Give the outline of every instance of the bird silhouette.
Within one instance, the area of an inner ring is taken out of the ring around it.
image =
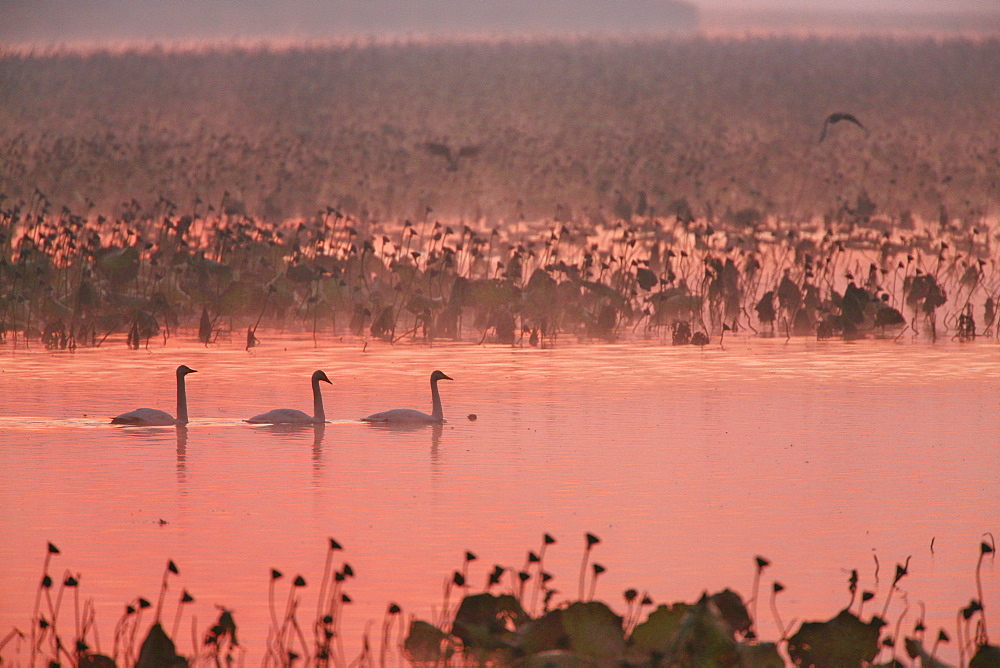
[[[181,364],[176,370],[177,398],[177,418],[162,410],[146,408],[140,408],[117,416],[111,419],[111,424],[118,424],[138,426],[159,426],[184,425],[188,423],[188,417],[184,376],[197,371]]]
[[[435,142],[427,142],[422,146],[431,154],[443,157],[447,161],[447,171],[458,171],[458,158],[472,157],[478,155],[480,148],[479,146],[469,145],[459,148],[457,152],[453,152],[449,146],[443,143]]]
[[[844,112],[833,112],[824,121],[819,142],[822,142],[826,136],[830,125],[843,121],[855,124],[865,132],[866,138],[870,134],[868,129],[852,114]]]
[[[393,409],[373,414],[363,418],[361,421],[379,424],[439,424],[444,422],[442,404],[437,384],[439,380],[453,380],[439,370],[435,370],[430,377],[432,396],[432,413],[428,414],[412,409]]]
[[[275,409],[266,413],[257,415],[245,421],[252,424],[325,424],[325,413],[319,383],[321,381],[333,384],[322,370],[317,370],[312,374],[311,381],[314,403],[314,416],[310,416],[302,411],[294,409]]]

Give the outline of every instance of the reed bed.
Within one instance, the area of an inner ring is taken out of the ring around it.
[[[118,218],[50,211],[46,196],[36,193],[27,203],[0,208],[0,339],[12,343],[38,341],[52,349],[102,345],[108,339],[138,349],[174,335],[193,336],[210,345],[221,335],[256,345],[258,326],[311,331],[315,337],[344,336],[391,341],[467,340],[515,345],[553,346],[561,335],[578,340],[652,340],[675,344],[724,342],[725,335],[837,338],[889,337],[956,338],[997,337],[997,301],[1000,296],[996,225],[965,226],[944,220],[901,230],[874,215],[788,225],[775,219],[738,217],[714,222],[682,215],[608,220],[539,221],[489,229],[438,219],[430,208],[416,222],[364,223],[331,206],[310,219],[271,224],[234,210],[224,201],[184,215],[165,199],[148,211],[136,205]]]
[[[358,44],[303,48],[224,48],[0,54],[5,99],[0,116],[0,339],[63,348],[124,340],[132,348],[196,328],[202,341],[236,335],[253,346],[258,325],[367,339],[457,339],[520,345],[554,345],[560,335],[582,340],[649,340],[707,344],[732,335],[955,338],[996,337],[1000,103],[993,79],[1000,66],[1000,44],[994,40],[690,39],[623,42],[592,40]],[[865,127],[822,123],[830,112],[847,108]]]
[[[897,566],[887,585],[875,558],[874,590],[860,589],[858,569],[849,570],[846,606],[829,620],[782,623],[779,598],[785,587],[776,579],[760,591],[770,560],[757,555],[748,599],[729,589],[701,596],[698,601],[657,604],[645,593],[629,588],[617,605],[595,599],[596,582],[606,568],[591,558],[602,540],[589,532],[585,537],[578,598],[566,599],[554,586],[556,577],[544,569],[545,550],[557,540],[545,533],[539,551],[529,550],[522,567],[494,565],[480,588],[469,581],[478,555],[466,551],[460,568],[443,582],[443,598],[435,620],[422,620],[390,602],[378,627],[370,620],[358,656],[347,656],[340,627],[352,601],[347,591],[354,572],[349,563],[334,564],[344,547],[331,537],[314,609],[307,602],[310,583],[300,574],[290,581],[278,570],[271,571],[268,599],[271,622],[266,643],[249,648],[240,642],[234,613],[221,607],[217,621],[202,629],[192,617],[189,632],[180,633],[185,607],[195,599],[185,588],[177,599],[170,634],[167,590],[181,572],[172,560],[167,563],[155,605],[141,597],[128,603],[114,630],[113,644],[102,649],[91,599],[80,606],[79,579],[67,571],[60,584],[54,581],[48,570],[59,549],[49,543],[28,631],[13,628],[0,642],[0,656],[29,657],[29,665],[112,666],[195,666],[244,665],[251,650],[262,651],[262,666],[383,666],[405,660],[415,665],[572,665],[687,666],[691,665],[782,666],[787,664],[823,666],[900,665],[918,660],[923,667],[946,666],[938,657],[939,648],[952,642],[957,648],[960,666],[992,666],[1000,659],[1000,647],[990,644],[980,578],[983,561],[995,557],[995,546],[990,533],[981,541],[975,572],[977,596],[957,612],[952,636],[947,629],[927,630],[923,603],[912,621],[908,602],[894,619],[889,616],[890,602],[906,593],[900,582],[909,575],[909,558]],[[780,637],[770,641],[759,637],[758,599],[766,596]],[[64,595],[74,599],[72,628],[62,607]],[[872,612],[881,597],[881,611]]]

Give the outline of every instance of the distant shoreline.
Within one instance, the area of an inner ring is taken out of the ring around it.
[[[984,10],[925,12],[910,12],[816,11],[790,12],[786,10],[730,10],[708,9],[701,12],[701,31],[708,35],[731,35],[736,34],[759,35],[867,36],[878,35],[901,37],[949,37],[1000,38],[1000,8],[994,11]]]
[[[313,40],[355,38],[365,36],[398,38],[413,35],[451,38],[480,35],[635,34],[696,31],[700,22],[698,7],[685,0],[620,0],[614,3],[571,0],[503,0],[408,0],[401,2],[358,0],[332,0],[322,3],[288,1],[279,7],[253,1],[217,0],[211,3],[162,3],[145,0],[111,0],[86,5],[49,0],[21,4],[0,0],[0,8],[6,19],[0,27],[0,43],[25,44],[108,41],[273,40]]]

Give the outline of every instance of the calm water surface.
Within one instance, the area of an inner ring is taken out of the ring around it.
[[[61,353],[0,347],[0,631],[27,629],[47,540],[60,546],[50,572],[79,572],[83,596],[93,598],[104,640],[126,604],[140,594],[154,601],[167,558],[181,569],[170,590],[169,619],[182,586],[197,598],[186,610],[203,630],[217,615],[216,604],[233,609],[249,662],[258,663],[267,634],[269,568],[306,577],[301,618],[312,619],[330,536],[346,548],[336,555],[357,573],[344,589],[353,599],[344,621],[346,652],[353,658],[369,623],[377,637],[386,606],[394,601],[407,613],[429,620],[441,606],[443,585],[470,549],[481,558],[470,567],[470,580],[478,590],[494,563],[519,568],[547,531],[558,539],[545,555],[561,599],[577,597],[579,562],[588,530],[602,538],[592,557],[608,569],[597,583],[597,595],[623,611],[621,591],[633,586],[659,602],[696,599],[702,591],[731,587],[749,598],[756,554],[771,559],[761,589],[779,580],[786,588],[777,599],[784,622],[829,618],[848,603],[848,570],[858,568],[861,588],[878,592],[873,610],[880,610],[896,563],[913,558],[889,613],[893,621],[910,605],[901,628],[910,631],[923,601],[931,637],[943,625],[954,638],[954,613],[976,595],[974,571],[983,532],[1000,533],[1000,347],[994,344],[730,340],[703,350],[644,344],[567,346],[544,350],[452,344],[424,346],[320,342],[273,334],[251,355],[235,343],[208,348],[171,341],[166,347],[129,352],[121,345]],[[428,374],[439,367],[456,380],[441,383],[447,425],[395,432],[356,421],[365,414],[397,406],[430,410]],[[200,371],[187,379],[191,422],[187,429],[111,427],[108,417],[143,405],[175,412],[173,369],[182,362]],[[335,384],[323,387],[329,425],[318,431],[249,426],[242,419],[277,406],[311,410],[309,375],[323,368]],[[1000,573],[987,561],[983,581],[987,610],[1000,607]],[[777,625],[764,604],[758,611],[762,637],[777,640]]]

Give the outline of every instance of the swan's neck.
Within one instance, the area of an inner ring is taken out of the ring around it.
[[[180,424],[184,424],[188,423],[188,415],[186,398],[185,379],[184,374],[178,372],[177,377],[177,422]]]
[[[312,379],[312,386],[314,402],[314,419],[319,422],[325,422],[325,415],[319,381],[319,379]]]
[[[434,420],[439,422],[443,420],[443,412],[441,399],[437,384],[438,380],[436,379],[431,382],[432,398],[432,416]]]

